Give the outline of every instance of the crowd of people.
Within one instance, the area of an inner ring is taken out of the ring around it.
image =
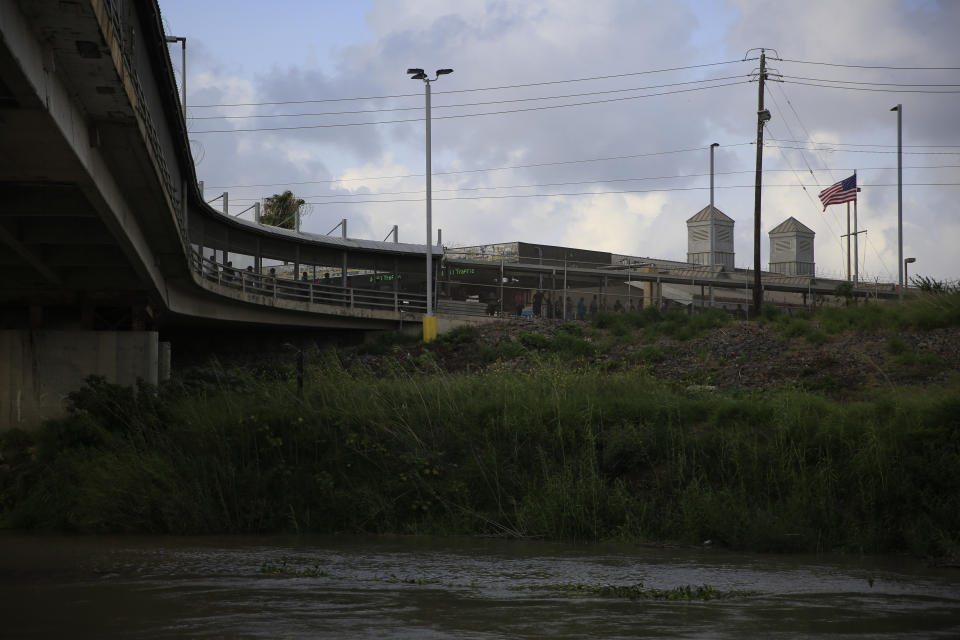
[[[562,320],[587,320],[602,311],[624,312],[638,310],[633,298],[625,306],[618,297],[609,309],[605,298],[599,298],[595,293],[589,303],[581,295],[575,304],[572,296],[564,296],[558,292],[537,290],[529,298],[529,310],[526,291],[516,291],[513,295],[513,307],[503,306],[502,315],[513,315],[517,317],[529,317]],[[500,300],[494,297],[489,300],[487,307],[487,315],[501,315]]]

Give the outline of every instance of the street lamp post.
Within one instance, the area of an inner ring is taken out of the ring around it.
[[[186,70],[186,45],[187,37],[182,37],[166,36],[165,41],[169,44],[173,44],[180,42],[182,46],[182,72],[181,76],[182,94],[182,108],[184,120],[186,120],[187,98],[187,89],[186,85],[187,81]]]
[[[899,275],[899,300],[901,303],[903,299],[904,277],[903,240],[902,219],[902,104],[899,104],[890,110],[898,112],[897,121],[898,129],[897,133],[898,147],[897,155],[898,159],[898,249]]]
[[[907,265],[911,263],[915,263],[917,259],[913,257],[909,257],[903,260],[903,267],[904,287],[908,286],[908,269]]]
[[[426,156],[426,297],[426,311],[423,323],[423,339],[428,342],[436,338],[436,320],[433,315],[432,292],[432,180],[431,157],[431,83],[437,80],[440,76],[452,73],[453,69],[437,69],[434,79],[430,79],[423,69],[417,68],[411,68],[406,71],[412,80],[422,80],[425,85]]]
[[[715,251],[714,196],[714,148],[720,145],[717,143],[710,144],[710,274],[711,280],[715,277]],[[710,307],[714,307],[714,288],[711,281],[710,287]]]

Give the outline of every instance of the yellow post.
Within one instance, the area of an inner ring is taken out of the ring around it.
[[[430,342],[437,337],[437,318],[434,316],[425,316],[423,318],[423,338],[424,342]]]

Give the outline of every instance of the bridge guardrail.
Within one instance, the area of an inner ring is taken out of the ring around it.
[[[323,284],[307,281],[289,279],[215,263],[195,252],[191,252],[191,268],[205,280],[246,293],[293,301],[338,306],[351,309],[358,308],[375,309],[398,312],[424,313],[426,309],[426,295],[399,291],[384,291]]]

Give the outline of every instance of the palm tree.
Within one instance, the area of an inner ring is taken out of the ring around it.
[[[264,213],[261,217],[262,224],[289,229],[297,229],[298,215],[301,215],[306,204],[303,199],[296,198],[290,189],[280,194],[276,194],[265,199]]]

